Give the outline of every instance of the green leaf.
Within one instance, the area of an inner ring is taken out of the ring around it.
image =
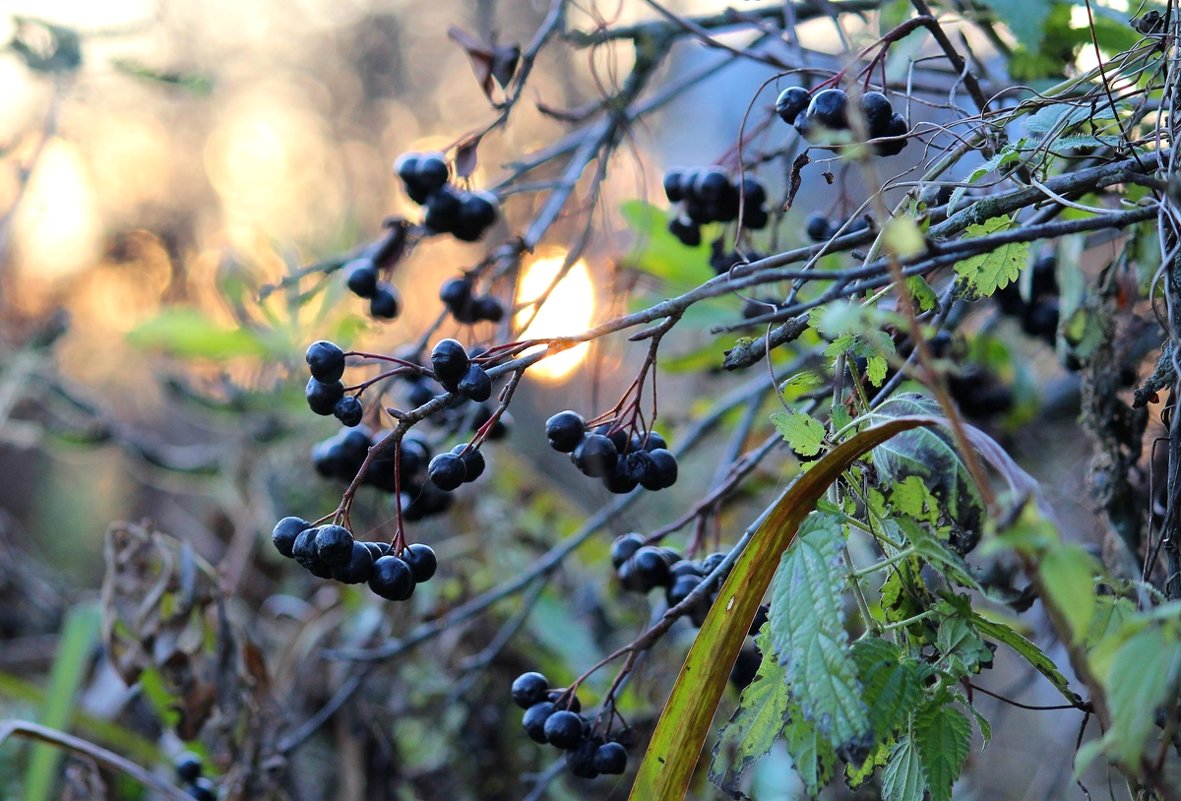
[[[901,215],[893,217],[887,221],[883,233],[883,242],[886,252],[891,253],[902,260],[926,251],[926,241],[915,220],[908,216]]]
[[[784,731],[788,751],[792,758],[796,771],[805,785],[809,796],[817,796],[820,791],[832,778],[835,761],[835,752],[827,739],[822,736],[813,722],[804,718],[802,714],[792,715]]]
[[[1081,548],[1074,545],[1054,545],[1039,556],[1038,569],[1046,590],[1054,605],[1060,609],[1070,625],[1072,642],[1079,642],[1087,635],[1095,609],[1096,594],[1093,577],[1103,572],[1096,559]]]
[[[1028,262],[1029,242],[1015,242],[1002,245],[988,252],[969,257],[956,263],[954,267],[956,273],[977,293],[983,297],[991,296],[997,289],[1005,287],[1019,276],[1021,268]],[[978,224],[967,225],[964,238],[970,239],[983,237],[993,233],[1007,230],[1014,224],[1009,216],[997,216]]]
[[[214,322],[197,309],[178,306],[165,309],[157,317],[142,324],[126,334],[130,344],[144,350],[160,350],[177,357],[223,360],[235,357],[265,355],[268,351],[260,337],[245,328],[225,328]]]
[[[786,664],[788,681],[793,685],[793,693],[806,717],[816,722],[821,731],[835,747],[865,734],[870,726],[855,667],[847,643],[842,592],[847,578],[843,555],[844,533],[841,518],[814,512],[805,521],[795,543],[783,556],[772,587],[770,622],[772,641],[779,659]]]
[[[917,476],[925,483],[950,518],[966,529],[977,530],[983,517],[983,504],[970,474],[955,448],[950,435],[941,429],[925,429],[906,432],[874,449],[872,460],[881,480],[897,484],[912,476]],[[902,393],[886,400],[874,411],[862,417],[865,421],[877,422],[895,417],[915,415],[939,415],[942,411],[933,400],[917,393]]]
[[[868,358],[866,364],[866,376],[874,387],[879,387],[884,383],[888,370],[888,363],[885,358],[879,355],[875,355]]]
[[[947,671],[957,679],[978,672],[980,664],[992,662],[992,652],[970,622],[957,614],[944,618],[940,623],[936,638],[936,646],[943,655],[947,666]]]
[[[910,712],[922,697],[923,685],[917,666],[911,658],[903,658],[897,646],[879,637],[867,637],[852,644],[852,654],[862,684],[864,700],[868,708],[869,721],[875,736],[879,741],[884,741],[904,723]]]
[[[763,653],[762,661],[754,680],[742,693],[738,707],[722,730],[713,751],[713,760],[709,769],[709,779],[722,790],[733,795],[739,789],[738,784],[744,771],[754,762],[766,754],[782,733],[789,699],[785,671],[773,654],[769,641],[769,636],[764,629],[756,641]]]
[[[683,244],[667,230],[669,217],[665,210],[640,200],[627,200],[620,205],[620,214],[636,236],[632,250],[625,260],[627,266],[669,282],[688,285],[697,285],[715,276],[708,264],[708,247],[703,244],[692,248]]]
[[[995,11],[998,20],[1009,28],[1020,43],[1027,48],[1035,51],[1041,43],[1044,35],[1044,24],[1049,16],[1053,3],[1049,0],[983,0],[985,4]]]
[[[884,801],[923,801],[926,786],[919,753],[912,739],[908,737],[899,741],[892,751],[882,777],[882,797]]]
[[[914,275],[906,278],[906,285],[912,299],[918,306],[920,311],[925,312],[935,309],[938,304],[938,296],[922,275]]]
[[[922,768],[930,794],[931,801],[950,801],[952,794],[952,785],[959,776],[969,749],[971,736],[971,725],[965,716],[953,707],[937,699],[930,702],[914,716],[914,736]]]
[[[1123,765],[1136,766],[1140,764],[1150,736],[1156,729],[1155,719],[1157,708],[1171,700],[1175,703],[1178,684],[1181,679],[1181,647],[1174,630],[1167,632],[1162,626],[1151,626],[1133,635],[1117,651],[1103,680],[1111,715],[1111,727],[1104,736],[1104,751]]]
[[[1033,643],[1008,626],[998,622],[992,621],[974,613],[973,622],[980,633],[1005,645],[1012,649],[1047,679],[1063,696],[1070,703],[1078,703],[1081,699],[1077,694],[1070,690],[1068,681],[1057,668],[1056,664]]]
[[[938,501],[926,486],[921,477],[917,476],[909,476],[904,479],[893,484],[890,495],[891,503],[896,511],[915,520],[933,524],[937,522],[940,514]]]
[[[213,86],[213,80],[210,75],[197,72],[182,72],[156,69],[133,59],[113,59],[112,64],[116,70],[137,78],[153,83],[179,88],[200,96],[205,96],[211,93]]]
[[[807,413],[795,411],[778,411],[771,414],[770,418],[778,431],[793,451],[800,456],[809,457],[815,456],[820,452],[826,432],[824,425],[818,420]]]
[[[801,524],[821,496],[862,455],[885,440],[911,428],[936,424],[933,418],[894,419],[858,433],[833,448],[802,475],[775,502],[728,574],[685,660],[644,755],[629,797],[630,801],[676,801],[684,797],[736,657],[777,568],[779,558],[793,540]]]
[[[76,710],[76,695],[89,670],[92,648],[99,634],[101,616],[98,607],[88,604],[73,607],[67,616],[57,647],[45,694],[46,702],[41,712],[39,722],[54,729],[68,729]],[[50,797],[56,781],[60,752],[51,745],[37,744],[32,748],[24,778],[23,801],[46,801]]]
[[[893,521],[904,534],[917,553],[930,564],[946,574],[948,578],[961,585],[983,592],[983,588],[979,584],[972,576],[964,560],[922,526],[904,517],[898,517]]]

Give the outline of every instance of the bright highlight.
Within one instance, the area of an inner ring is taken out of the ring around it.
[[[594,288],[586,263],[580,260],[573,264],[565,276],[553,289],[531,322],[521,335],[522,339],[557,337],[579,333],[590,327],[594,311]],[[564,256],[557,255],[538,260],[528,265],[519,284],[517,304],[521,305],[541,297],[558,275],[564,262]],[[540,361],[528,373],[547,380],[560,380],[572,372],[585,360],[590,343],[583,343]],[[516,321],[519,326],[527,323],[534,311],[534,307],[527,307],[518,313]]]

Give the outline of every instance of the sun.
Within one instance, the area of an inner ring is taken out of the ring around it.
[[[516,321],[518,326],[528,325],[521,335],[523,339],[565,336],[579,333],[590,327],[594,312],[595,298],[594,287],[586,262],[578,259],[570,268],[565,276],[558,282],[530,322],[535,307],[527,306],[517,313]],[[526,304],[542,296],[558,276],[565,261],[565,255],[557,254],[536,260],[527,266],[518,288],[516,305]],[[529,369],[529,374],[552,381],[558,381],[568,376],[586,359],[589,343],[582,343],[560,353],[547,357]]]

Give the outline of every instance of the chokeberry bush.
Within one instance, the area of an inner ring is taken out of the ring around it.
[[[850,0],[748,3],[685,12],[675,4],[548,1],[534,10],[473,3],[448,28],[404,14],[358,18],[353,34],[380,56],[337,65],[366,103],[336,109],[342,163],[378,152],[387,189],[356,200],[357,217],[320,240],[275,246],[266,265],[242,266],[230,248],[204,261],[220,318],[183,289],[129,327],[133,351],[114,403],[97,402],[67,370],[65,319],[1,306],[0,432],[25,449],[45,439],[121,447],[148,487],[209,496],[199,537],[173,535],[189,512],[109,529],[99,603],[56,600],[40,570],[0,565],[0,599],[22,598],[37,614],[0,625],[22,643],[58,631],[53,674],[44,687],[0,671],[0,693],[45,700],[41,719],[0,722],[0,739],[31,738],[76,756],[62,779],[71,797],[140,798],[127,782],[173,798],[754,798],[879,798],[895,801],[1001,796],[1051,796],[1181,800],[1181,442],[1175,405],[1181,382],[1181,182],[1172,143],[1181,19],[1171,3]],[[0,227],[0,246],[95,39],[65,26],[18,17],[7,53],[55,87],[38,147],[5,147],[17,187]],[[175,440],[123,420],[154,372],[178,409]],[[218,92],[217,83],[120,60],[120,71],[161,91]],[[57,762],[42,750],[11,769],[30,801],[49,797]],[[368,102],[419,134],[364,138]],[[121,244],[174,264],[166,246],[140,233]],[[405,82],[445,74],[429,104]],[[75,717],[53,697],[89,701]],[[429,110],[462,105],[462,124]],[[232,166],[271,157],[245,147]],[[233,184],[209,155],[212,182]]]

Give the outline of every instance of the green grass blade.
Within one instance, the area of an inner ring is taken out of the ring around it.
[[[58,651],[50,675],[40,719],[41,724],[57,729],[68,729],[74,711],[76,694],[87,672],[92,648],[99,634],[100,616],[99,609],[90,603],[73,607],[67,616],[59,642]],[[60,757],[58,750],[51,746],[39,744],[32,747],[25,775],[23,801],[48,801],[55,785],[57,768]]]
[[[837,446],[797,480],[776,504],[734,564],[684,662],[643,759],[629,797],[630,801],[674,801],[684,798],[730,672],[746,634],[783,554],[796,535],[798,528],[827,489],[851,465],[866,452],[900,432],[922,426],[938,425],[939,420],[927,417],[900,417],[859,433]]]

